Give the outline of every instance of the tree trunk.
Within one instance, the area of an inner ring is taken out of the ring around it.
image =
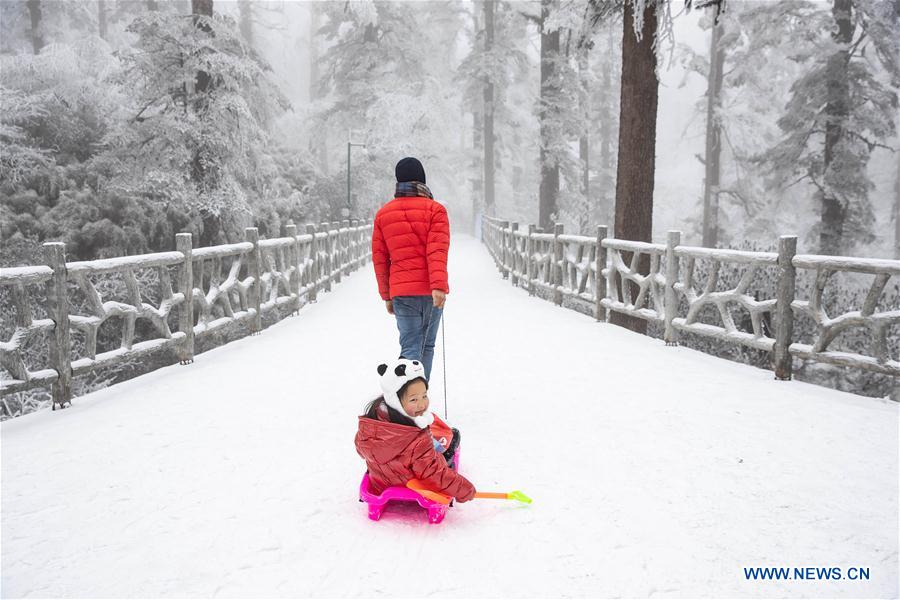
[[[215,184],[212,173],[208,170],[204,160],[205,149],[201,146],[194,150],[192,162],[192,179],[201,193],[210,191],[215,188]],[[212,245],[216,243],[221,227],[220,215],[209,209],[201,209],[203,228],[200,238],[200,246]],[[201,119],[207,110],[208,102],[206,95],[211,86],[211,77],[209,73],[201,70],[196,73],[195,80],[195,90],[196,100],[193,107]],[[200,17],[212,18],[213,13],[213,0],[192,0],[191,5],[195,28],[210,34],[212,29]]]
[[[476,216],[486,211],[483,200],[484,194],[484,173],[483,160],[479,160],[479,156],[484,156],[484,147],[483,138],[484,127],[483,102],[480,107],[477,102],[472,109],[473,138],[472,169],[473,178],[472,183],[472,192],[473,212]],[[477,38],[481,26],[476,5],[472,15],[473,23],[473,39]]]
[[[579,233],[587,236],[591,220],[593,203],[590,196],[590,172],[589,149],[590,109],[589,94],[590,90],[587,86],[585,79],[589,70],[587,47],[578,50],[578,71],[583,87],[581,97],[582,103],[581,110],[583,121],[582,133],[579,139],[579,155],[582,165],[582,173],[581,192],[583,199],[583,205],[579,213]]]
[[[894,259],[900,259],[900,152],[897,156],[898,160],[897,169],[895,180],[894,218]]]
[[[213,0],[192,0],[192,11],[194,26],[198,29],[208,34],[211,34],[211,28],[201,17],[212,18]],[[211,78],[210,74],[202,70],[198,70],[195,76],[195,87],[194,89],[196,98],[195,108],[199,114],[205,111],[207,100],[205,96],[211,85]]]
[[[317,2],[307,2],[309,18],[309,41],[308,46],[309,58],[308,63],[309,67],[308,100],[311,105],[319,99],[319,54],[318,31],[320,24],[320,10]],[[317,158],[318,166],[324,173],[328,173],[328,147],[326,142],[328,135],[327,122],[323,121],[319,126],[322,130],[319,135],[311,135],[309,141],[309,147],[311,155]]]
[[[309,101],[311,103],[318,99],[318,87],[319,83],[318,63],[319,59],[318,46],[319,11],[315,2],[311,2],[307,4],[309,13],[309,81],[308,93]]]
[[[213,15],[213,0],[191,0],[192,4],[192,12],[195,26],[199,29],[207,33],[211,32],[211,28],[198,17],[204,17],[211,18]],[[195,90],[202,102],[202,97],[208,90],[210,86],[210,75],[206,72],[201,70],[197,72],[195,79]]]
[[[488,215],[495,216],[495,199],[494,130],[494,85],[490,77],[486,77],[483,93],[484,105],[484,196],[485,211]],[[494,18],[495,4],[494,0],[484,0],[483,4],[484,8],[485,30],[485,42],[484,53],[489,56],[493,48],[494,36]]]
[[[378,39],[377,33],[379,32],[375,24],[370,23],[365,26],[364,33],[364,42],[373,44],[377,44]],[[369,63],[373,68],[375,65],[375,61],[371,56],[369,59]]]
[[[819,250],[821,254],[843,254],[843,231],[846,214],[846,206],[834,194],[827,183],[828,175],[835,157],[835,150],[843,136],[849,113],[849,45],[852,40],[853,31],[852,18],[852,0],[833,0],[832,12],[835,22],[835,28],[832,32],[832,38],[842,48],[829,58],[827,67],[826,98],[825,112],[827,116],[825,131],[824,167],[825,176],[821,194],[822,206]]]
[[[720,181],[721,141],[721,126],[720,122],[721,92],[724,74],[723,72],[725,59],[724,48],[720,42],[723,25],[714,21],[711,30],[706,119],[705,176],[703,203],[703,226],[702,245],[706,247],[716,247],[718,243],[719,222],[718,217]]]
[[[208,34],[211,34],[211,27],[200,17],[212,18],[213,14],[213,0],[192,0],[192,12],[195,27],[200,30]],[[211,85],[211,77],[206,71],[200,70],[195,74],[195,92],[197,99],[195,108],[199,112],[203,112],[206,106],[207,100],[205,96]]]
[[[643,25],[639,42],[634,30],[633,0],[626,0],[623,28],[620,110],[615,219],[615,237],[628,240],[650,242],[652,235],[652,221],[655,163],[655,146],[658,94],[658,81],[656,77],[656,54],[653,46],[657,28],[656,5],[648,0],[643,16]],[[646,333],[646,320],[612,311],[609,321],[640,333]],[[649,255],[643,254],[639,265],[640,273],[649,273]]]
[[[550,124],[551,103],[558,98],[558,85],[555,80],[556,72],[556,63],[559,57],[560,43],[559,28],[550,33],[544,32],[544,26],[555,0],[542,0],[540,24],[541,38],[540,55],[541,59],[540,78],[541,85],[540,92],[540,153],[541,177],[539,195],[539,225],[545,231],[549,231],[558,212],[559,180],[560,176],[558,160],[548,150],[552,146],[555,133]]]
[[[475,109],[472,114],[473,122],[473,172],[474,176],[472,181],[473,199],[473,210],[476,215],[487,211],[483,201],[484,195],[484,171],[482,166],[478,157],[483,154],[484,144],[483,140],[484,116],[481,110]]]
[[[106,40],[107,38],[107,18],[106,11],[105,0],[98,0],[98,34],[100,38]]]
[[[192,14],[196,15],[200,15],[208,17],[213,17],[213,0],[191,0],[191,4]]]
[[[598,212],[596,216],[596,222],[605,225],[609,225],[611,218],[612,199],[614,191],[614,183],[611,176],[612,172],[612,149],[613,123],[614,119],[612,101],[612,75],[614,64],[614,42],[612,32],[606,32],[607,42],[607,51],[603,61],[602,80],[602,89],[600,97],[600,187],[599,193],[602,200],[598,205]]]
[[[251,0],[239,0],[238,4],[239,12],[239,26],[240,32],[246,43],[252,48],[253,46],[253,6]]]
[[[29,11],[31,26],[31,37],[33,49],[33,53],[37,55],[45,44],[42,27],[42,11],[41,0],[27,0],[26,4]]]

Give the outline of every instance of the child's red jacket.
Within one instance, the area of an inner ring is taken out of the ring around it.
[[[372,241],[373,262],[380,295],[385,301],[400,296],[431,296],[432,290],[440,290],[449,294],[447,263],[450,238],[449,223],[446,210],[441,204],[429,198],[421,197],[398,197],[388,202],[377,212],[373,226]]]
[[[359,417],[359,425],[355,440],[357,452],[367,463],[372,493],[379,494],[388,487],[395,486],[405,487],[408,481],[415,478],[424,482],[429,489],[451,496],[464,503],[474,497],[475,488],[467,479],[448,467],[443,457],[435,450],[429,430],[395,423],[383,419],[380,414],[378,420],[363,416]]]

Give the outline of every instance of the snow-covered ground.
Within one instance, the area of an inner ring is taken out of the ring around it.
[[[377,296],[370,265],[312,305],[261,333],[198,356],[193,366],[175,365],[79,399],[68,410],[33,414],[2,424],[2,597],[217,596],[510,596],[749,597],[796,596],[897,597],[898,586],[898,405],[797,382],[776,382],[771,373],[652,340],[531,297],[500,278],[486,252],[471,238],[456,238],[451,253],[451,292],[446,312],[449,421],[463,431],[462,471],[482,490],[521,488],[535,499],[530,507],[483,499],[452,508],[442,525],[427,525],[424,511],[413,507],[389,508],[380,522],[370,522],[355,494],[364,466],[352,447],[357,415],[377,390],[376,364],[397,354],[395,325]],[[743,568],[755,566],[869,568],[869,581],[746,581]],[[440,352],[436,357],[432,405],[443,412]]]

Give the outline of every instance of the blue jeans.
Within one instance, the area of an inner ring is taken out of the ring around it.
[[[401,357],[412,360],[420,360],[423,364],[425,371],[426,379],[430,379],[436,337],[442,314],[442,309],[433,307],[433,300],[431,296],[399,296],[393,298],[393,308],[399,332],[401,351]]]

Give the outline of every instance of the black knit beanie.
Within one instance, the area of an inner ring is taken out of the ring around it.
[[[396,179],[398,183],[416,181],[427,184],[424,169],[420,161],[412,157],[405,157],[398,162],[395,168]]]

